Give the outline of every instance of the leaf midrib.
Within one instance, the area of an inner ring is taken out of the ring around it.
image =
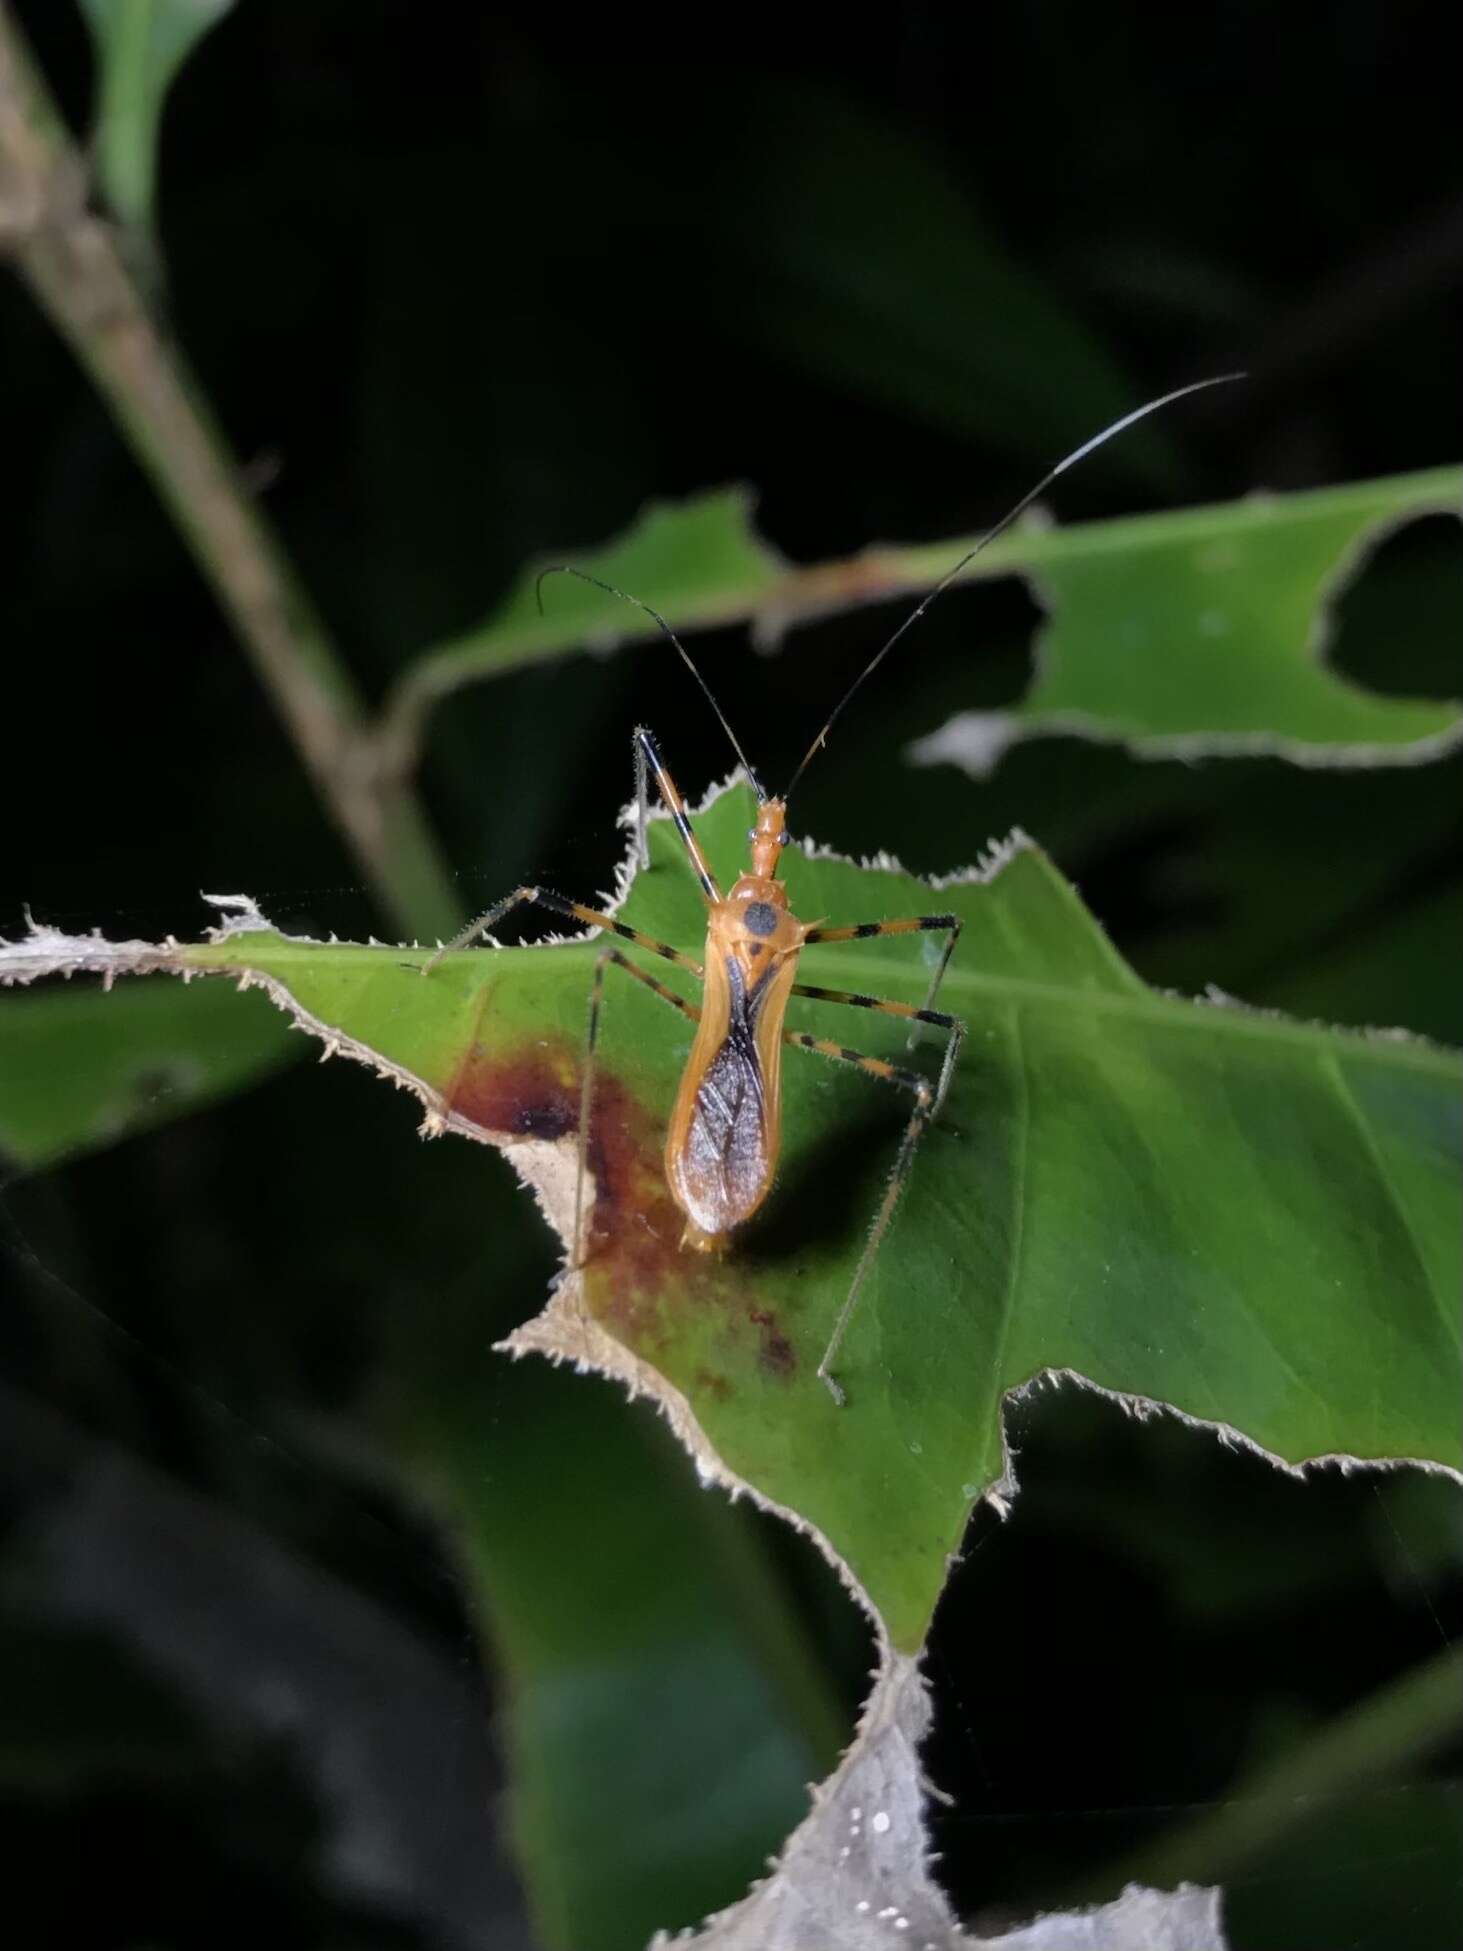
[[[1024,572],[1102,556],[1132,554],[1143,550],[1199,546],[1280,525],[1327,524],[1346,518],[1368,523],[1394,517],[1413,520],[1429,513],[1455,514],[1460,472],[1456,465],[1399,476],[1391,476],[1288,495],[1282,491],[1258,490],[1231,502],[1047,528],[1021,530],[988,548],[980,565],[966,572],[971,580]],[[889,552],[919,574],[910,578],[915,583],[947,557],[953,544],[917,545]]]
[[[1212,1032],[1314,1047],[1332,1056],[1343,1043],[1346,1055],[1452,1078],[1463,1085],[1463,1057],[1409,1035],[1407,1042],[1391,1041],[1391,1032],[1298,1021],[1229,999],[1221,1003],[1145,990],[1131,995],[1007,975],[991,976],[952,967],[941,988],[942,1002],[959,993],[1022,1001],[1067,1010],[1077,1008],[1206,1033]],[[867,994],[867,962],[863,964],[866,979],[858,986]],[[838,959],[833,966],[855,970]]]
[[[1328,1055],[1418,1072],[1463,1085],[1463,1055],[1405,1033],[1402,1041],[1389,1031],[1307,1023],[1234,1002],[1215,1003],[1167,995],[1143,987],[1136,977],[1130,994],[1008,975],[987,975],[955,965],[948,971],[940,998],[947,1004],[960,995],[1122,1017],[1159,1026],[1303,1047]],[[321,961],[344,949],[352,962],[363,955],[398,964],[404,953],[425,956],[429,951],[345,944],[312,944],[289,942],[256,961],[220,952],[224,945],[184,952],[188,959],[217,972],[256,967],[266,974]],[[845,986],[861,994],[874,993],[870,975],[882,972],[907,982],[912,967],[884,956],[839,954],[820,947],[817,966],[822,975],[847,974]],[[462,954],[520,956],[569,951],[585,956],[591,945],[582,941],[488,950],[462,950]]]

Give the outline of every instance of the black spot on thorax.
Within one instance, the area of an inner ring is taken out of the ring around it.
[[[770,936],[778,926],[778,912],[772,904],[765,902],[752,902],[747,906],[744,916],[744,925],[752,933],[760,937]]]

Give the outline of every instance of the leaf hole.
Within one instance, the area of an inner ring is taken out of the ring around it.
[[[1258,1772],[1282,1762],[1299,1770],[1328,1731],[1463,1634],[1463,1494],[1452,1480],[1418,1470],[1313,1468],[1303,1479],[1162,1412],[1140,1421],[1097,1393],[1069,1383],[1032,1389],[1007,1415],[1019,1489],[1006,1521],[978,1506],[938,1612],[925,1665],[934,1693],[934,1728],[922,1760],[948,1802],[930,1809],[937,1872],[960,1916],[985,1935],[1046,1910],[1115,1899],[1126,1881],[1223,1883],[1232,1944],[1390,1944],[1415,1903],[1427,1921],[1407,1943],[1448,1942],[1444,1903],[1455,1903],[1463,1843],[1439,1853],[1436,1818],[1463,1761],[1460,1714],[1449,1743],[1395,1756],[1389,1773],[1358,1769],[1329,1802],[1330,1769],[1318,1765],[1265,1820],[1226,1823],[1229,1843],[1212,1842],[1216,1814],[1253,1805]],[[1406,1897],[1385,1859],[1410,1848]],[[1369,1833],[1389,1840],[1357,1856],[1357,1842]]]
[[[1463,636],[1463,525],[1453,515],[1433,514],[1411,522],[1385,537],[1369,554],[1354,579],[1336,600],[1326,658],[1333,669],[1380,695],[1450,700],[1460,695],[1459,643]]]

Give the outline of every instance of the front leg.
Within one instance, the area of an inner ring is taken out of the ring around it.
[[[422,973],[428,975],[448,956],[468,947],[480,936],[488,932],[517,905],[537,905],[556,915],[609,931],[645,949],[688,969],[699,978],[703,975],[701,965],[672,946],[648,936],[608,915],[567,899],[541,887],[524,886],[515,890],[473,921],[449,942],[439,947],[423,966]]]

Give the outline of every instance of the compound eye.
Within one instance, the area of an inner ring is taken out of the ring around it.
[[[747,830],[746,838],[749,844],[755,843],[757,836],[757,829],[753,828]]]
[[[791,837],[789,833],[784,830],[778,834],[778,843],[780,847],[789,844]]]

